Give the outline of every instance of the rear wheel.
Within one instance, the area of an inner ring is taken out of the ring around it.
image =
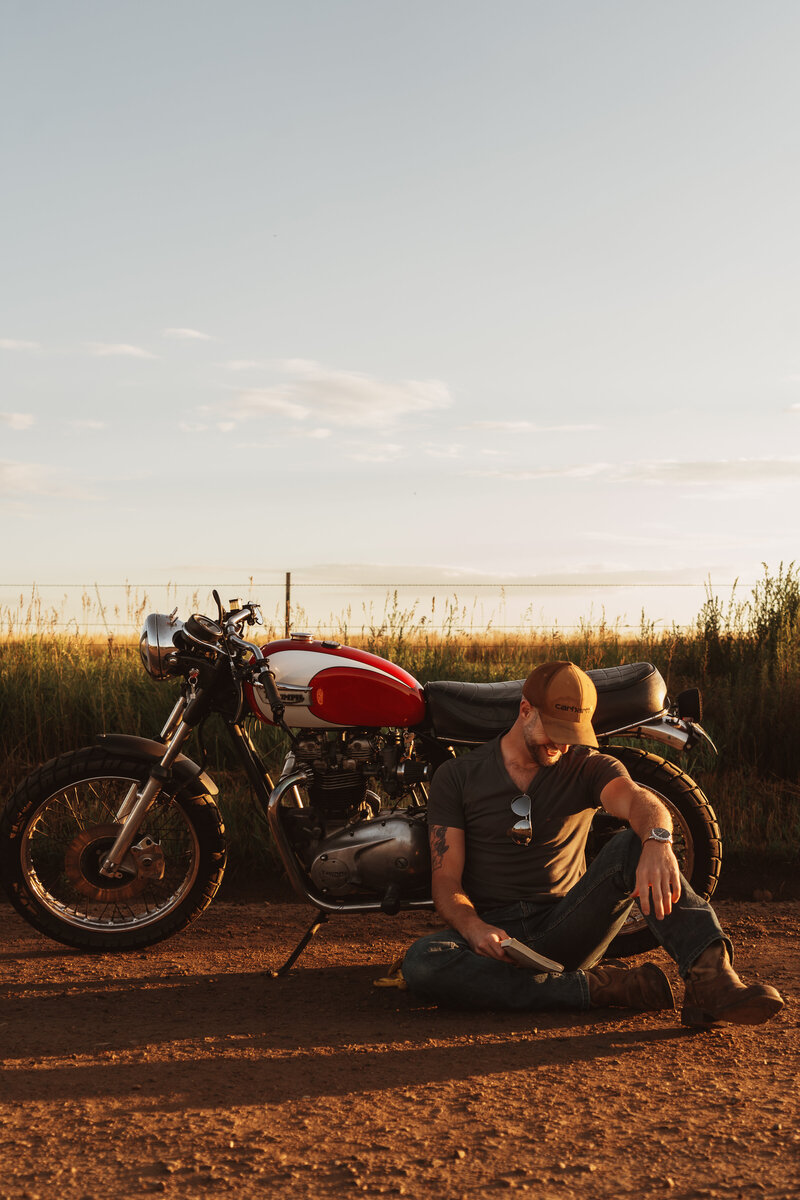
[[[673,821],[674,848],[683,874],[697,893],[708,899],[714,892],[720,873],[722,853],[720,831],[713,809],[701,789],[690,776],[665,759],[636,748],[611,746],[602,748],[602,752],[618,759],[626,768],[634,781],[655,794],[669,808]],[[607,953],[611,957],[627,957],[653,948],[657,944],[636,903],[622,931],[612,942]],[[609,838],[627,826],[623,823],[600,811],[593,823],[586,857],[591,858]]]
[[[225,866],[224,828],[214,799],[195,782],[179,788],[172,780],[147,814],[115,878],[103,877],[99,868],[120,830],[117,814],[125,798],[147,778],[151,763],[134,755],[116,754],[102,747],[90,747],[54,759],[26,778],[11,797],[0,826],[0,871],[12,905],[36,928],[57,941],[85,950],[124,950],[147,946],[168,938],[205,910],[219,887]]]

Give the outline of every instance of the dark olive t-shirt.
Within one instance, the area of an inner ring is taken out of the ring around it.
[[[574,886],[585,871],[585,843],[603,788],[617,777],[629,778],[626,768],[615,759],[587,747],[574,746],[553,766],[539,768],[528,791],[531,801],[532,842],[527,846],[517,845],[506,832],[519,819],[511,810],[511,802],[522,793],[505,769],[499,737],[477,749],[442,765],[432,780],[428,805],[428,824],[465,830],[465,866],[463,881],[466,892],[479,911],[522,900],[556,902]]]

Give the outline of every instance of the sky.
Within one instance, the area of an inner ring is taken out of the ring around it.
[[[617,597],[627,613],[641,608],[638,592],[602,592],[601,583],[684,585],[647,593],[664,621],[695,609],[704,581],[755,580],[761,565],[796,559],[800,505],[800,155],[800,7],[792,0],[558,0],[381,0],[136,0],[0,0],[0,164],[0,501],[3,546],[0,597],[27,585],[176,581],[208,587],[221,580],[308,581],[437,581],[468,596],[470,582],[508,583],[521,603],[545,601],[523,582],[581,580],[583,606]]]

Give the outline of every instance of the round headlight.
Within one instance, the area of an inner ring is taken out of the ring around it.
[[[146,617],[139,644],[140,654],[144,668],[153,679],[164,680],[171,676],[169,657],[175,652],[173,637],[184,625],[181,621],[163,614],[150,614]]]

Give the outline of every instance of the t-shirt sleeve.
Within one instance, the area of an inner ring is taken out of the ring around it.
[[[457,759],[445,763],[437,770],[431,783],[427,807],[428,827],[443,826],[452,828],[465,829],[465,824],[462,799],[463,785],[460,776]]]
[[[624,765],[612,756],[600,753],[589,754],[585,768],[587,780],[595,807],[601,807],[601,801],[600,797],[603,790],[609,783],[618,778],[630,779],[630,775]]]

